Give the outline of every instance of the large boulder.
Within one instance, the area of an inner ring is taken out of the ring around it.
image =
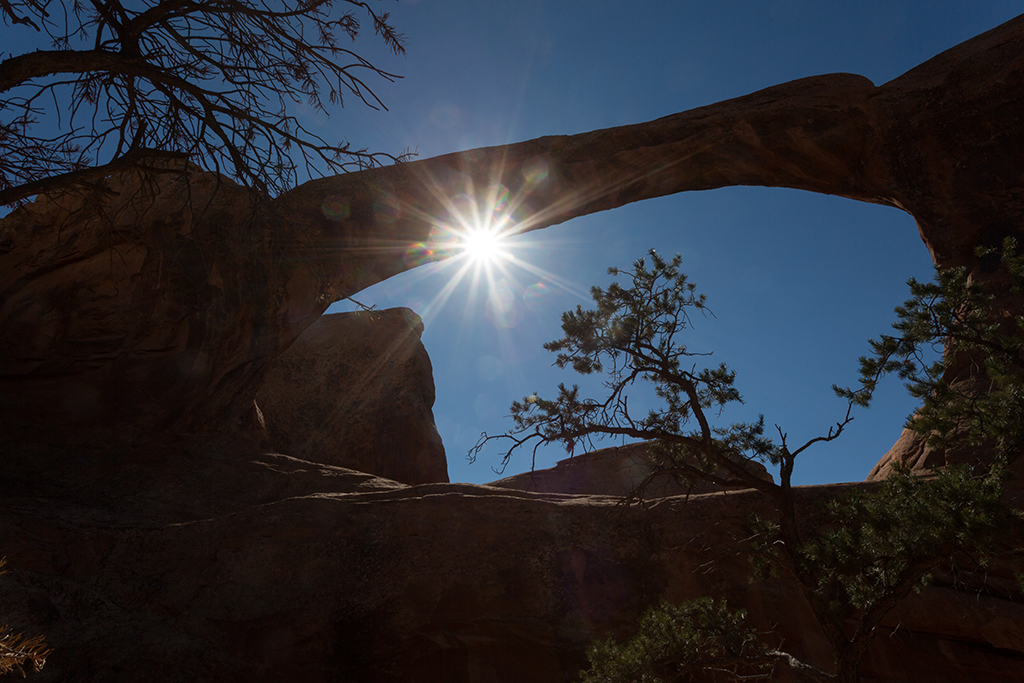
[[[518,474],[492,482],[490,486],[542,493],[559,493],[615,496],[619,497],[634,496],[640,499],[648,499],[719,491],[735,487],[723,487],[707,480],[697,479],[691,481],[670,475],[656,453],[652,451],[647,441],[596,450],[561,460],[552,467]],[[762,464],[748,461],[747,466],[763,479],[771,481],[771,476]],[[723,470],[716,474],[728,479],[728,473]]]
[[[278,452],[314,462],[354,469],[409,484],[449,482],[443,442],[435,427],[432,409],[435,393],[430,361],[420,339],[423,329],[421,318],[408,308],[324,315],[314,323],[271,365],[257,398],[271,443]]]

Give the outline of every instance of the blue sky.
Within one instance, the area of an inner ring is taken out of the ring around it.
[[[559,382],[573,383],[577,376],[554,368],[541,343],[559,337],[559,313],[589,301],[589,286],[609,283],[608,266],[626,266],[652,248],[667,256],[681,252],[686,270],[718,318],[701,320],[684,343],[734,368],[746,404],[724,414],[722,421],[754,419],[760,413],[788,433],[791,444],[818,436],[843,415],[844,407],[829,386],[855,382],[856,358],[867,351],[866,339],[888,330],[894,306],[906,299],[905,279],[930,277],[931,265],[912,218],[898,210],[787,189],[728,188],[646,201],[515,238],[507,249],[528,267],[492,272],[493,286],[468,278],[451,287],[453,269],[437,263],[404,273],[355,296],[379,308],[408,306],[425,318],[424,343],[432,359],[437,396],[433,414],[447,450],[451,481],[492,482],[502,454],[495,446],[469,466],[465,455],[483,432],[500,433],[513,426],[507,417],[509,402],[528,394],[553,395]],[[407,39],[407,56],[393,56],[368,35],[352,48],[378,66],[404,77],[393,83],[369,80],[389,111],[373,111],[355,101],[327,116],[299,107],[310,128],[328,140],[346,139],[356,147],[398,154],[410,149],[423,158],[460,150],[641,122],[741,95],[793,79],[830,72],[854,72],[882,84],[940,52],[1016,16],[1021,5],[1007,0],[943,1],[718,0],[714,2],[654,1],[635,6],[609,0],[491,0],[384,0],[380,4]],[[843,439],[808,451],[796,465],[797,484],[861,480],[891,445],[914,405],[896,381],[889,382],[869,411],[860,411]],[[10,52],[35,47],[32,31],[8,29]],[[539,452],[536,467],[548,467],[567,454],[557,446]],[[505,475],[530,469],[525,453],[512,461]],[[329,311],[350,310],[353,305],[342,301]]]
[[[930,278],[931,262],[911,217],[897,210],[787,189],[730,188],[646,201],[515,238],[509,248],[532,267],[495,275],[498,288],[463,280],[443,303],[439,294],[450,281],[452,269],[436,264],[410,271],[360,293],[356,299],[379,308],[410,306],[425,318],[424,343],[432,359],[437,395],[434,417],[446,447],[451,481],[486,482],[497,478],[500,448],[487,449],[472,466],[464,457],[481,433],[509,430],[508,403],[533,392],[552,397],[558,383],[578,381],[571,371],[555,369],[541,343],[559,337],[559,313],[589,301],[588,287],[609,282],[607,266],[627,266],[651,247],[666,255],[682,253],[685,270],[707,296],[717,319],[700,320],[686,344],[732,366],[747,403],[721,416],[728,422],[764,414],[767,424],[779,424],[793,443],[815,437],[841,417],[844,408],[829,386],[855,382],[857,357],[867,352],[867,339],[889,329],[893,307],[905,299],[907,277]],[[412,148],[423,158],[459,150],[646,121],[805,76],[853,71],[880,85],[946,49],[1014,17],[1021,9],[1016,2],[819,2],[811,0],[623,3],[602,0],[490,2],[403,0],[392,7],[393,22],[409,38],[406,58],[373,57],[404,79],[376,89],[391,111],[373,112],[351,106],[320,125],[340,128],[353,144],[394,152]],[[843,439],[809,450],[796,467],[795,481],[805,484],[861,480],[895,440],[914,404],[893,379],[868,411],[859,411]],[[554,445],[539,452],[536,467],[548,467],[567,454]],[[530,469],[528,453],[514,458],[505,475]],[[344,302],[330,311],[352,309]]]

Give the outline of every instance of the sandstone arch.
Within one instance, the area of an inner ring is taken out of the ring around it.
[[[750,95],[636,125],[475,150],[309,182],[275,199],[254,199],[232,183],[194,170],[142,179],[132,174],[110,179],[95,211],[83,219],[79,194],[42,199],[4,219],[0,244],[0,383],[9,435],[63,439],[56,424],[78,434],[83,428],[209,430],[246,422],[265,367],[335,300],[418,264],[412,246],[430,242],[432,225],[446,219],[451,196],[501,182],[518,204],[525,229],[540,229],[578,216],[661,195],[733,185],[757,185],[796,188],[898,207],[913,215],[936,264],[966,266],[980,279],[997,277],[973,257],[973,248],[1022,231],[1024,133],[1024,16],[949,50],[881,87],[850,73],[816,76],[772,87]]]
[[[901,207],[913,215],[937,263],[967,265],[980,279],[999,279],[973,258],[972,247],[1021,231],[1024,71],[1024,18],[1017,18],[877,88],[859,76],[839,75],[806,79],[647,124],[474,151],[310,183],[276,200],[255,201],[229,182],[201,172],[113,178],[85,216],[79,196],[44,199],[0,222],[0,546],[12,570],[0,580],[0,616],[19,631],[44,634],[55,652],[39,680],[156,681],[372,681],[571,680],[582,664],[582,649],[591,638],[625,633],[650,600],[714,593],[748,608],[762,628],[777,628],[793,651],[811,662],[828,662],[830,654],[795,586],[783,580],[751,585],[746,562],[730,550],[764,500],[752,491],[658,501],[648,512],[630,508],[609,525],[615,499],[530,493],[459,484],[411,486],[271,452],[231,429],[247,419],[266,364],[289,345],[332,301],[420,262],[407,249],[427,238],[448,194],[499,180],[521,195],[533,229],[661,194],[741,183],[793,187]],[[1024,617],[1011,567],[1000,565],[973,579],[964,593],[948,576],[901,604],[872,646],[863,674],[872,680],[1020,680]],[[801,488],[796,494],[810,507],[857,484]],[[228,434],[162,434],[219,429]]]

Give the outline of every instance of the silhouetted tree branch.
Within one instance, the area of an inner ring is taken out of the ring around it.
[[[146,158],[178,156],[222,172],[261,192],[278,193],[295,184],[300,167],[305,174],[335,173],[403,158],[352,147],[345,141],[327,141],[306,128],[293,112],[302,103],[320,114],[352,97],[373,108],[384,108],[367,81],[367,76],[392,80],[398,76],[382,71],[340,43],[340,39],[355,40],[361,30],[360,17],[371,21],[375,33],[394,54],[404,54],[404,38],[389,24],[389,15],[357,0],[296,0],[273,3],[236,0],[170,0],[123,3],[119,0],[66,1],[30,0],[23,2],[0,2],[0,18],[7,25],[37,32],[52,47],[10,57],[0,65],[0,204],[16,203],[41,192],[146,164]]]
[[[526,444],[560,443],[570,452],[594,436],[623,436],[657,441],[651,452],[657,472],[754,488],[769,496],[774,519],[755,519],[750,555],[759,571],[781,570],[794,578],[834,653],[833,671],[825,672],[782,651],[744,646],[752,637],[742,624],[746,617],[714,603],[693,602],[657,608],[647,615],[636,638],[626,643],[598,645],[591,653],[592,668],[584,681],[627,683],[638,680],[684,681],[697,671],[727,673],[737,680],[766,679],[775,666],[787,666],[800,680],[856,683],[866,650],[884,616],[940,566],[951,565],[963,554],[986,555],[1010,528],[1019,528],[1022,516],[1002,502],[1005,457],[988,468],[951,467],[928,481],[899,468],[873,492],[859,491],[830,501],[825,512],[825,528],[809,528],[794,497],[792,475],[797,458],[810,447],[839,438],[851,421],[852,407],[868,405],[880,378],[895,371],[910,381],[916,395],[937,391],[926,403],[925,418],[914,418],[910,427],[928,431],[942,426],[944,437],[993,441],[1002,455],[1018,447],[1024,395],[1020,390],[1019,353],[1024,341],[1021,322],[989,323],[991,296],[975,288],[960,271],[938,274],[934,286],[910,282],[913,298],[897,310],[902,338],[871,343],[877,358],[861,360],[861,387],[857,390],[833,388],[847,402],[844,416],[826,432],[791,449],[786,433],[777,427],[778,440],[765,436],[763,420],[714,427],[713,418],[741,398],[727,365],[697,367],[700,354],[689,351],[678,339],[691,325],[691,312],[706,312],[706,300],[680,270],[680,256],[668,262],[653,251],[630,270],[609,269],[612,275],[625,275],[629,283],[591,288],[595,307],[562,314],[563,337],[544,346],[557,354],[555,364],[583,374],[604,373],[605,399],[582,398],[578,386],[559,385],[557,397],[551,400],[532,395],[511,404],[514,428],[505,435],[483,435],[469,455],[473,458],[493,440],[511,440],[501,465]],[[979,347],[988,350],[994,384],[985,395],[965,402],[940,391],[946,359],[928,367],[907,359],[923,357],[921,346],[944,342],[953,352],[975,355]],[[626,393],[638,379],[652,385],[659,404],[642,416],[631,413]],[[1024,283],[1024,261],[1009,243],[1002,257],[1018,288]],[[780,482],[761,480],[751,462],[762,461],[778,467]]]

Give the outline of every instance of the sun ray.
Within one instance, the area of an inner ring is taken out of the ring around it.
[[[405,281],[418,281],[419,277],[444,279],[439,289],[431,285],[432,295],[416,304],[422,316],[429,317],[443,309],[461,289],[459,305],[465,307],[464,322],[468,325],[481,313],[503,328],[514,325],[530,302],[536,303],[546,293],[556,289],[587,301],[587,292],[575,282],[531,263],[530,250],[545,248],[522,235],[564,211],[566,203],[578,203],[581,197],[561,198],[553,205],[539,207],[530,205],[531,190],[547,181],[548,169],[542,164],[536,163],[515,171],[521,178],[515,182],[516,191],[511,193],[503,182],[505,168],[498,169],[485,184],[467,177],[462,191],[453,195],[443,189],[451,183],[430,183],[430,191],[442,209],[442,215],[429,215],[420,207],[405,203],[393,207],[396,214],[414,216],[433,225],[431,234],[422,242],[401,247],[407,264],[418,273]]]

